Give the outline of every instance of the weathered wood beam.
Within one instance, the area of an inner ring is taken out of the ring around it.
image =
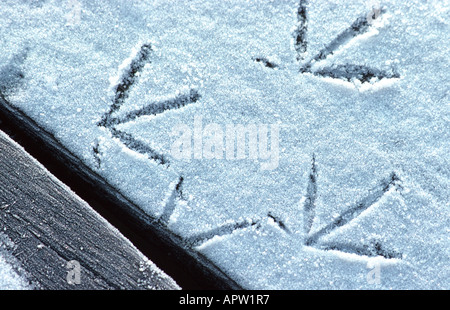
[[[54,177],[42,166],[2,132],[0,132],[0,232],[13,242],[14,246],[11,250],[12,256],[17,260],[29,279],[37,288],[50,289],[179,289],[178,285],[169,277],[161,271],[140,252],[118,231],[68,188]],[[76,284],[73,266],[67,265],[72,260],[80,263],[80,283]]]

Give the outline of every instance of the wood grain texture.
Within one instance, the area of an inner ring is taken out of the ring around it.
[[[14,243],[11,253],[36,288],[49,289],[179,289],[175,282],[156,267],[114,228],[64,185],[50,174],[21,148],[0,131],[0,231]],[[77,260],[81,266],[81,283],[77,285],[68,283],[67,278],[68,271],[67,262]]]

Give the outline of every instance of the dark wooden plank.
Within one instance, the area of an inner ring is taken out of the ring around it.
[[[24,270],[31,281],[41,289],[179,289],[174,281],[158,269],[113,227],[102,218],[63,184],[50,174],[21,148],[0,131],[0,231],[8,237],[15,245],[12,254]],[[70,284],[67,280],[68,272],[72,270],[67,264],[73,260],[78,261],[81,267],[80,274],[80,284]]]

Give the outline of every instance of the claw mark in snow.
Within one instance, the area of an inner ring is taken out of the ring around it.
[[[104,127],[111,127],[110,121],[112,113],[120,109],[129,94],[130,89],[136,82],[138,78],[139,74],[143,69],[147,63],[150,63],[150,54],[152,51],[151,45],[149,44],[142,45],[140,50],[128,66],[128,68],[123,74],[119,83],[116,87],[115,92],[115,97],[110,109],[102,118],[98,125]]]
[[[269,212],[268,215],[269,218],[275,222],[280,228],[281,229],[285,231],[285,232],[289,234],[291,233],[290,231],[284,223],[280,218],[272,214],[272,212]]]
[[[137,82],[139,76],[146,64],[150,63],[150,57],[152,50],[151,44],[143,44],[128,64],[123,65],[124,71],[115,89],[115,96],[112,104],[109,110],[102,117],[97,126],[108,128],[113,137],[118,139],[128,148],[134,151],[142,154],[162,165],[170,164],[167,158],[153,149],[143,142],[134,138],[131,134],[118,130],[115,126],[126,123],[146,115],[154,115],[161,114],[169,110],[178,109],[189,104],[194,103],[201,97],[197,90],[191,89],[188,94],[181,94],[167,100],[146,105],[142,108],[128,113],[123,117],[113,117],[113,113],[118,112],[125,102],[133,85]]]
[[[199,246],[217,236],[229,235],[235,232],[235,231],[243,229],[259,224],[260,221],[248,220],[244,220],[244,221],[228,224],[223,225],[206,232],[200,233],[185,239],[186,244],[191,247]]]
[[[327,45],[315,56],[309,61],[306,64],[301,70],[309,70],[313,62],[317,62],[325,59],[334,53],[338,49],[346,44],[352,39],[359,35],[366,33],[370,28],[370,24],[368,23],[367,16],[364,15],[356,19],[356,21],[348,28],[341,33],[333,40]],[[385,13],[385,10],[382,10],[381,13]]]
[[[400,180],[396,174],[392,173],[388,178],[384,179],[375,187],[369,191],[369,194],[358,203],[350,207],[334,220],[316,232],[311,234],[311,228],[315,219],[315,214],[317,194],[317,167],[315,155],[313,153],[311,169],[309,176],[306,197],[303,206],[304,224],[303,228],[305,236],[304,244],[321,250],[333,250],[367,256],[382,256],[388,259],[395,258],[402,258],[402,254],[395,251],[389,250],[384,248],[379,240],[373,240],[370,244],[361,246],[343,243],[324,243],[320,241],[321,238],[328,235],[333,231],[348,224],[377,202],[388,192],[392,189],[401,190]],[[284,231],[289,232],[289,230],[283,222],[276,217],[273,213],[269,212],[268,216],[274,220]]]
[[[219,227],[210,230],[206,232],[200,233],[185,239],[186,244],[191,247],[199,246],[217,236],[232,235],[235,231],[247,228],[256,225],[257,228],[259,228],[261,224],[261,219],[256,220],[252,219],[248,219],[242,221],[223,225]],[[271,212],[268,212],[267,217],[275,223],[282,230],[288,234],[291,234],[291,232],[282,220]]]
[[[396,72],[388,72],[361,65],[346,64],[344,65],[332,65],[316,71],[312,68],[314,64],[324,60],[335,53],[340,48],[346,44],[352,39],[369,31],[370,30],[374,19],[378,18],[380,14],[385,13],[386,9],[380,7],[377,14],[373,15],[370,20],[365,14],[354,21],[351,26],[342,32],[334,39],[329,43],[312,58],[301,66],[300,73],[311,73],[315,75],[334,78],[347,80],[358,79],[361,83],[368,82],[373,78],[386,79],[398,78],[401,76]],[[295,40],[294,45],[297,52],[297,60],[300,61],[304,59],[304,55],[307,50],[308,46],[306,38],[308,21],[307,9],[308,3],[306,0],[301,0],[299,4],[297,16],[298,16],[298,23],[294,35]]]
[[[191,89],[188,94],[181,94],[170,99],[163,101],[152,103],[143,107],[143,108],[129,112],[124,117],[112,118],[110,120],[110,124],[113,125],[123,124],[131,121],[142,116],[151,115],[157,115],[173,109],[178,109],[185,106],[194,103],[201,97],[196,89]]]
[[[348,244],[335,243],[333,244],[325,244],[318,247],[322,249],[328,251],[332,250],[347,253],[355,254],[363,256],[373,257],[377,256],[381,256],[387,259],[402,259],[402,254],[392,250],[385,249],[380,242],[375,240],[368,244],[367,245],[359,246]]]
[[[356,79],[362,82],[362,83],[367,82],[374,78],[380,80],[384,78],[390,79],[393,78],[400,78],[399,74],[395,72],[384,71],[360,65],[346,64],[344,65],[333,65],[313,72],[313,74],[318,75],[325,77],[338,78],[343,79],[349,81]]]
[[[266,58],[262,57],[253,57],[255,58],[251,58],[256,62],[262,63],[264,66],[269,68],[274,69],[278,67],[278,65],[270,61]]]
[[[169,223],[170,218],[174,211],[176,207],[176,199],[178,198],[182,198],[182,184],[184,180],[184,179],[181,175],[180,177],[167,202],[163,211],[163,213],[160,217],[158,221],[165,225]]]
[[[308,236],[305,241],[306,245],[312,245],[316,244],[321,237],[330,233],[334,230],[347,224],[351,221],[359,216],[362,212],[366,210],[380,200],[391,187],[397,187],[399,179],[394,172],[389,178],[381,181],[380,184],[371,190],[369,195],[368,195],[358,203],[348,209],[339,216],[332,222],[313,234]]]
[[[94,158],[97,165],[97,168],[100,168],[101,166],[100,152],[99,147],[99,142],[96,142],[94,146],[93,145],[92,150],[94,154]]]
[[[315,203],[317,195],[317,169],[315,159],[315,155],[313,154],[311,171],[309,177],[307,189],[306,198],[303,208],[304,212],[304,233],[309,234],[314,220],[315,214]]]
[[[294,37],[294,47],[297,52],[297,61],[303,60],[303,55],[307,50],[308,43],[306,38],[307,34],[307,25],[308,21],[307,16],[307,10],[308,0],[300,0],[299,5],[297,11],[297,25],[293,35]]]
[[[401,253],[383,248],[380,242],[375,240],[371,244],[363,246],[358,246],[350,244],[336,243],[321,244],[320,239],[335,230],[346,225],[350,222],[355,219],[364,211],[371,207],[377,202],[392,188],[401,189],[400,180],[395,173],[392,173],[390,177],[381,181],[376,187],[371,190],[369,194],[358,203],[345,211],[333,221],[316,232],[310,235],[310,225],[305,240],[305,245],[314,247],[323,250],[335,250],[348,253],[352,253],[360,255],[371,256],[382,256],[388,259],[395,258],[402,258]],[[309,208],[304,209],[306,219],[308,225],[311,218]],[[311,180],[307,188],[310,188]]]
[[[22,67],[28,56],[30,48],[26,47],[19,53],[14,55],[11,59],[7,64],[0,64],[0,93],[5,96],[13,92],[16,87],[21,83],[25,76],[24,72]]]
[[[168,164],[169,162],[165,157],[154,150],[145,143],[134,138],[132,135],[114,128],[110,128],[110,131],[113,137],[119,139],[121,143],[122,143],[129,149],[142,154],[146,155],[149,159],[153,160],[162,165]]]

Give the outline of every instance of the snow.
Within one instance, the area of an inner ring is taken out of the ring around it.
[[[449,23],[449,2],[440,0],[426,2],[389,0],[381,3],[387,12],[365,32],[341,44],[335,52],[312,66],[310,72],[300,73],[298,69],[371,9],[369,1],[308,1],[307,51],[298,62],[293,35],[299,1],[189,1],[175,4],[171,1],[76,1],[81,9],[74,10],[65,0],[31,1],[6,0],[0,7],[0,89],[11,103],[24,111],[57,137],[64,145],[150,215],[158,219],[174,200],[175,206],[167,228],[186,238],[247,221],[254,224],[229,231],[225,229],[197,248],[239,283],[249,288],[306,289],[325,288],[390,289],[449,288],[449,143]],[[192,130],[192,141],[195,145],[195,119],[201,116],[203,127],[213,123],[224,129],[228,124],[280,126],[278,167],[272,170],[261,170],[262,158],[237,160],[195,158],[179,160],[170,154],[177,137],[172,130],[181,124]],[[139,116],[110,127],[98,125],[113,103],[117,86],[130,67],[142,44],[151,44],[152,52],[120,107],[110,115],[119,119],[150,105],[175,99],[195,89],[201,95],[198,100],[177,108],[173,103],[163,114]],[[374,78],[366,82],[317,75],[318,69],[347,64],[370,67],[384,72],[398,72],[399,78]],[[314,245],[306,245],[306,240],[373,193],[381,192],[378,198],[347,224],[335,227]],[[313,154],[316,160],[317,184],[313,221],[310,232],[304,232],[304,210]],[[388,251],[401,254],[401,259],[357,254],[324,247],[328,245],[370,249],[370,243],[378,242]],[[166,165],[153,160],[141,148],[128,145],[112,134],[113,126],[169,160]],[[381,283],[375,285],[367,282],[368,264],[380,261]],[[401,184],[383,193],[379,186],[393,173],[398,176]],[[181,195],[172,200],[174,187],[182,175]],[[267,216],[269,212],[281,220],[289,232]]]
[[[11,250],[14,246],[13,242],[7,238],[7,237],[4,233],[0,233],[0,290],[26,290],[31,288],[31,286],[23,274],[23,272],[17,262],[15,262],[13,257],[11,253]]]

